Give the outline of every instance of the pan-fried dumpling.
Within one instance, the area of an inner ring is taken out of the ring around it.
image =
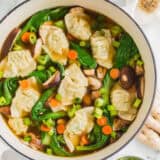
[[[67,55],[69,48],[69,43],[67,39],[63,30],[62,29],[55,26],[46,25],[42,25],[40,28],[39,33],[45,46],[48,51],[47,53],[48,53],[52,60],[53,60],[65,65],[67,62]]]
[[[72,64],[66,69],[65,73],[65,77],[62,81],[58,90],[58,92],[62,97],[62,104],[64,105],[68,105],[72,104],[74,99],[78,97],[79,98],[83,98],[86,92],[88,84],[88,80],[87,79],[82,72],[77,64]]]
[[[70,120],[70,121],[67,125],[66,129],[64,133],[64,138],[67,145],[70,151],[73,152],[75,148],[75,146],[79,145],[79,141],[82,134],[86,134],[90,132],[93,128],[94,124],[94,119],[92,114],[94,109],[94,107],[87,107],[82,109],[81,109],[78,111],[76,113],[74,118]]]
[[[17,89],[16,94],[12,102],[11,107],[11,116],[14,117],[21,117],[25,116],[29,113],[31,112],[32,108],[37,101],[40,97],[40,92],[35,78],[33,77],[32,77],[28,79],[30,83],[30,84],[29,88],[24,89],[20,87]]]
[[[92,33],[91,30],[90,22],[90,18],[85,12],[84,14],[84,9],[79,7],[75,7],[77,8],[72,8],[69,13],[65,16],[65,22],[68,32],[76,38],[80,40],[89,40],[90,37]]]
[[[25,134],[27,132],[28,128],[29,127],[25,125],[23,119],[21,118],[10,118],[8,122],[9,125],[12,130],[13,128],[14,133],[19,136]]]
[[[91,38],[91,44],[93,56],[96,60],[98,64],[106,68],[111,68],[113,66],[113,62],[114,50],[111,43],[112,43],[112,39],[110,31],[105,29],[100,30],[102,31],[96,31]]]
[[[19,51],[13,51],[9,52],[7,57],[1,62],[6,64],[4,65],[3,63],[3,67],[4,66],[2,71],[4,72],[3,76],[4,78],[15,77],[20,77],[18,76],[24,77],[26,76],[36,69],[36,63],[32,57],[30,51],[28,50],[23,50]]]

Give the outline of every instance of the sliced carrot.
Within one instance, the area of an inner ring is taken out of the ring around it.
[[[115,80],[119,78],[120,74],[120,70],[118,68],[114,68],[112,69],[111,69],[110,73],[110,77]]]
[[[52,107],[56,107],[61,104],[60,103],[58,100],[57,100],[53,98],[49,101],[50,106]]]
[[[42,24],[46,25],[53,25],[53,21],[47,21]]]
[[[89,144],[89,139],[88,141],[87,135],[82,135],[80,141],[80,145],[84,146],[85,145]]]
[[[71,40],[75,40],[75,39],[72,35],[68,33],[67,36],[68,39]]]
[[[27,43],[29,42],[29,39],[31,32],[25,32],[22,36],[21,38],[22,42]]]
[[[97,123],[99,126],[103,126],[107,124],[107,118],[106,117],[102,117],[97,119]]]
[[[112,130],[111,126],[107,125],[105,125],[102,129],[103,134],[108,135],[110,135],[112,132]]]
[[[46,126],[47,125],[42,124],[40,127],[40,130],[44,132],[48,132],[52,129],[51,128]]]
[[[78,54],[77,51],[73,50],[70,50],[68,53],[68,58],[72,60],[74,60],[78,58]]]
[[[63,134],[65,130],[65,128],[66,128],[64,124],[58,124],[56,130],[57,128],[57,133],[59,134]]]
[[[19,81],[20,86],[22,89],[26,89],[29,88],[30,84],[29,80],[21,80],[23,81]]]

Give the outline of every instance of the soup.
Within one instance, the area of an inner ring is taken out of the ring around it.
[[[8,125],[16,136],[24,143],[35,150],[39,150],[47,154],[61,156],[74,156],[94,152],[115,142],[125,133],[130,125],[134,120],[143,101],[144,79],[144,63],[137,47],[130,35],[120,26],[113,21],[101,14],[79,7],[62,7],[58,8],[44,10],[37,13],[31,17],[19,27],[10,34],[5,43],[1,53],[0,72],[0,112],[4,117]]]

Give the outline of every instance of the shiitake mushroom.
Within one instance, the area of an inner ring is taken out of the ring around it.
[[[136,77],[135,72],[133,68],[129,66],[126,66],[121,69],[120,78],[120,84],[122,88],[127,89],[131,88],[133,85],[135,81]]]
[[[58,71],[56,71],[47,81],[43,83],[43,87],[44,89],[48,89],[48,88],[56,86],[60,81],[60,72]]]
[[[140,76],[142,77],[137,77],[136,82],[136,83],[137,97],[141,99],[143,98],[144,94],[144,76]]]

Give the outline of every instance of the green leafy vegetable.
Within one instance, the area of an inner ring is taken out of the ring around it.
[[[115,67],[120,68],[121,68],[126,65],[131,58],[136,54],[138,53],[138,49],[132,38],[126,33],[124,34],[123,34],[120,40],[120,45],[118,49],[117,48],[117,52],[115,58]]]
[[[114,83],[113,79],[110,77],[109,73],[107,73],[103,80],[103,88],[101,89],[101,93],[104,100],[104,105],[108,105],[110,100],[109,94],[110,96],[110,91]]]
[[[36,71],[32,72],[29,76],[30,77],[34,76],[39,83],[43,83],[47,80],[48,80],[50,76],[49,74],[50,73],[46,71],[48,70],[44,70],[42,71]]]
[[[55,90],[55,88],[51,88],[45,91],[44,92],[40,98],[37,102],[33,107],[31,112],[31,116],[33,120],[41,120],[40,117],[41,116],[45,113],[47,109],[44,107],[45,102],[46,102],[51,95],[52,95]]]
[[[8,105],[11,104],[12,100],[13,97],[18,87],[18,78],[7,78],[9,79],[5,79],[5,80],[0,82],[0,85],[1,97],[4,97],[5,101],[5,103],[0,104],[0,106]]]
[[[57,137],[56,131],[55,131],[52,137],[50,146],[55,154],[58,156],[72,156],[75,155],[65,150],[60,144]]]
[[[102,148],[107,142],[109,138],[109,136],[102,134],[101,129],[101,127],[97,125],[95,125],[94,130],[95,131],[93,131],[96,138],[96,143],[91,145],[85,146],[77,146],[76,149],[78,151],[92,151]]]
[[[78,59],[81,65],[86,68],[96,68],[97,65],[95,60],[87,50],[72,42],[71,43],[71,47],[75,50],[77,51],[78,55]]]

